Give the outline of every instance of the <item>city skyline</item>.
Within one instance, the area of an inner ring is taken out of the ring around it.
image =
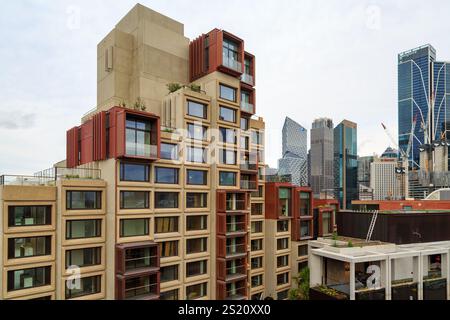
[[[346,117],[359,124],[359,155],[363,156],[381,152],[392,143],[383,133],[380,123],[384,122],[395,135],[397,131],[397,67],[397,53],[428,43],[438,48],[440,57],[450,56],[450,47],[440,35],[448,26],[426,22],[440,20],[449,4],[443,2],[439,13],[418,1],[415,6],[402,6],[401,0],[391,5],[381,2],[339,1],[321,4],[321,10],[312,2],[302,1],[302,11],[294,10],[298,2],[267,3],[255,7],[251,2],[252,16],[244,16],[245,9],[237,14],[228,14],[225,4],[214,3],[205,19],[197,20],[201,12],[189,10],[190,5],[179,2],[177,6],[154,0],[150,7],[187,24],[186,35],[191,39],[196,35],[217,25],[231,31],[238,31],[241,21],[247,21],[252,27],[246,28],[242,36],[248,39],[248,47],[257,57],[259,114],[267,120],[267,146],[278,151],[266,154],[268,164],[274,166],[281,155],[277,148],[281,143],[281,129],[284,117],[288,116],[302,124],[309,131],[313,119],[325,116],[337,123]],[[33,173],[64,159],[64,141],[62,137],[66,124],[75,125],[79,123],[78,119],[95,105],[95,45],[112,26],[111,21],[118,21],[135,4],[132,0],[106,5],[101,1],[87,2],[79,1],[75,7],[68,0],[49,5],[38,1],[6,3],[1,20],[8,28],[2,28],[1,35],[10,45],[0,51],[0,57],[5,63],[4,73],[0,76],[2,105],[0,110],[4,116],[0,121],[1,148],[9,151],[8,157],[0,157],[2,173]],[[283,23],[272,23],[270,28],[258,25],[267,19],[269,11],[283,17]],[[302,98],[296,108],[292,108],[292,91]],[[283,74],[283,85],[273,83],[276,74]],[[291,44],[289,54],[283,54],[283,44],[289,40]],[[421,25],[419,32],[410,32],[413,25]],[[337,83],[344,77],[346,86],[328,84]],[[273,39],[270,46],[264,40],[265,36]],[[326,94],[320,93],[325,83],[328,89]],[[324,81],[322,70],[327,70],[327,77]],[[408,21],[399,19],[403,16],[409,16]],[[380,93],[373,96],[373,87]],[[34,152],[23,152],[26,147]],[[270,59],[271,63],[258,63]],[[293,38],[291,29],[297,34]]]

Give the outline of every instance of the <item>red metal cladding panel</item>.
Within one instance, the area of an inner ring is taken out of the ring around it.
[[[221,212],[226,212],[226,192],[224,191],[217,191],[216,194],[216,210],[218,213]]]
[[[115,112],[116,124],[116,131],[115,136],[116,134],[115,156],[116,158],[123,157],[126,155],[125,144],[126,122],[126,112],[123,110],[118,110]]]
[[[106,112],[102,112],[94,115],[93,120],[94,130],[93,128],[94,150],[94,161],[100,161],[106,159]]]
[[[226,260],[222,259],[217,259],[216,261],[216,265],[217,279],[220,280],[225,281],[226,277]]]
[[[217,247],[216,249],[217,251],[216,253],[218,258],[225,258],[226,256],[226,237],[224,236],[218,236],[217,239],[216,243]]]
[[[90,120],[81,125],[81,155],[80,164],[84,164],[89,163],[93,161],[93,120]]]
[[[67,131],[66,136],[66,166],[69,168],[73,168],[77,166],[78,166],[78,127],[75,127]]]
[[[216,299],[219,300],[224,300],[226,297],[226,283],[222,281],[217,281],[216,286]]]

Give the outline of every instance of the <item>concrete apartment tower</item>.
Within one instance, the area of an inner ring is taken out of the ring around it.
[[[292,183],[298,186],[305,186],[308,184],[307,159],[307,130],[296,122],[288,117],[286,117],[282,132],[282,157],[279,161],[279,168],[278,175],[290,175]]]
[[[310,164],[310,175],[311,179],[310,182],[315,198],[325,197],[329,194],[332,197],[334,193],[333,159],[334,155],[334,131],[333,120],[326,118],[315,119],[312,124],[311,135]]]

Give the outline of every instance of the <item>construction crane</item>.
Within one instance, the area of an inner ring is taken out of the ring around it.
[[[417,120],[417,116],[415,116],[412,123],[410,136],[407,147],[405,151],[399,147],[396,141],[386,126],[382,122],[382,127],[390,139],[394,146],[394,147],[398,149],[400,153],[400,157],[402,165],[403,170],[400,171],[404,176],[404,181],[402,181],[403,187],[403,194],[405,198],[408,197],[409,192],[408,183],[409,156],[411,149],[414,135],[414,131],[416,126]]]

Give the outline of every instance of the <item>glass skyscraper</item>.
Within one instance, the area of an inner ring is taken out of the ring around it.
[[[409,157],[409,167],[418,169],[420,162],[420,154],[419,147],[424,144],[431,144],[436,141],[447,140],[447,133],[450,129],[450,103],[449,99],[450,91],[450,65],[445,62],[440,62],[436,61],[436,50],[428,44],[417,48],[398,54],[398,142],[401,149],[406,151],[411,135],[413,119],[416,119],[416,125],[413,134],[412,145]]]
[[[358,194],[357,169],[358,168],[357,145],[357,124],[348,120],[344,120],[334,128],[334,182],[335,196],[339,201],[341,209],[351,209],[351,200],[358,200]]]
[[[278,175],[290,175],[292,183],[299,186],[305,186],[308,184],[307,155],[307,130],[299,124],[290,118],[286,117],[282,133],[282,153],[283,157],[279,160],[279,168]]]

